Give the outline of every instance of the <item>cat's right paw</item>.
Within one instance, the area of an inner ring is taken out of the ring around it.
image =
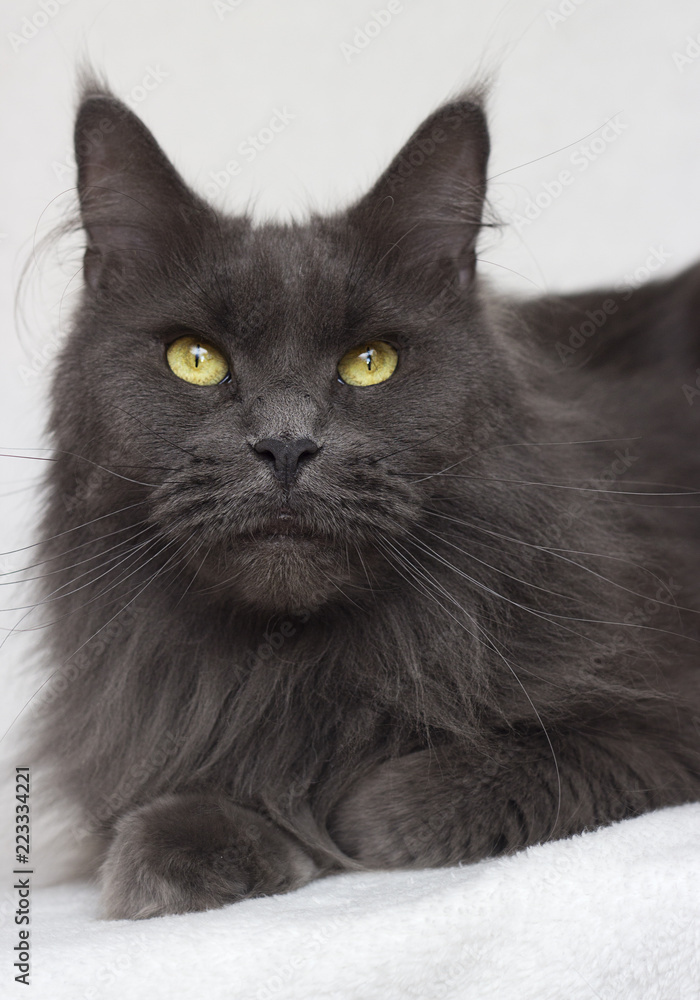
[[[293,839],[260,815],[218,796],[193,794],[164,796],[123,816],[117,824],[114,838],[101,869],[104,914],[108,919],[136,919],[215,908],[249,897],[281,893],[300,887],[320,873],[315,863]]]

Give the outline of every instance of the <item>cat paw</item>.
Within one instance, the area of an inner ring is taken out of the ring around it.
[[[306,884],[319,873],[315,863],[292,838],[260,815],[214,795],[168,795],[124,815],[117,824],[114,837],[100,872],[104,915],[109,919],[137,919],[216,908],[245,898],[286,892]]]
[[[351,787],[329,818],[329,833],[343,852],[366,868],[384,869],[434,867],[457,863],[463,854],[462,817],[465,807],[465,792],[460,781],[454,779],[454,785],[444,780],[449,766],[428,751],[419,751],[381,764]]]

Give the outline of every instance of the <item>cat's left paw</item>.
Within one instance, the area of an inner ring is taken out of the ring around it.
[[[305,884],[316,876],[318,870],[314,862],[290,836],[257,813],[214,795],[169,795],[124,815],[117,824],[115,836],[101,869],[104,912],[109,919],[134,919],[216,908],[244,898],[285,892]]]
[[[426,867],[453,864],[460,860],[463,850],[462,826],[465,809],[465,791],[461,777],[453,775],[451,781],[446,780],[446,774],[452,769],[446,761],[427,751],[418,751],[409,755],[384,762],[357,782],[337,805],[329,820],[329,832],[338,846],[348,855],[368,868]]]

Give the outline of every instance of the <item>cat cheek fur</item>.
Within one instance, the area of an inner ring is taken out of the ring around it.
[[[652,488],[652,504],[626,502],[647,484],[676,483],[699,488],[697,408],[681,415],[668,387],[695,381],[700,268],[620,298],[587,365],[576,371],[551,366],[558,340],[612,292],[515,300],[492,290],[475,268],[490,150],[481,94],[470,94],[439,109],[422,124],[365,197],[342,213],[287,225],[260,225],[216,212],[189,189],[143,124],[107,91],[88,80],[75,124],[81,220],[86,236],[84,297],[54,374],[50,431],[57,452],[49,467],[41,557],[52,568],[43,585],[51,672],[36,746],[53,788],[77,803],[102,836],[105,914],[136,918],[214,907],[256,894],[288,891],[332,870],[449,864],[477,860],[700,795],[697,656],[700,536],[694,511]],[[168,369],[165,348],[184,333],[212,342],[230,363],[230,380],[206,388],[187,384]],[[395,344],[400,362],[386,383],[358,389],[338,382],[337,364],[347,351],[375,339]],[[293,474],[272,452],[305,443]]]

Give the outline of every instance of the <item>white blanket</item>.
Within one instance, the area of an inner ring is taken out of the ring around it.
[[[32,989],[14,983],[6,993],[15,926],[2,911],[2,996],[28,996],[36,1000],[162,1000],[205,998],[209,1000],[346,1000],[455,998],[473,1000],[695,1000],[700,997],[700,804],[664,810],[569,840],[539,846],[515,856],[455,869],[335,876],[287,895],[246,901],[217,911],[134,922],[107,922],[97,919],[97,892],[92,886],[75,885],[38,889],[32,894]]]

